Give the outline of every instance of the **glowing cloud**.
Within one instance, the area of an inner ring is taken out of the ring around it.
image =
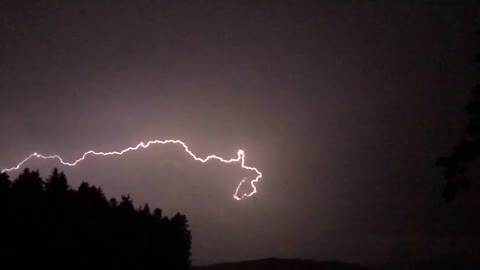
[[[143,148],[147,148],[153,144],[180,144],[188,154],[195,160],[204,163],[213,159],[225,163],[240,162],[242,168],[248,170],[253,171],[257,174],[256,178],[250,180],[250,184],[253,189],[253,191],[249,193],[245,193],[239,196],[238,193],[242,185],[246,180],[246,178],[242,179],[237,186],[233,198],[237,200],[241,200],[246,197],[250,197],[257,192],[255,184],[262,177],[262,173],[254,167],[246,166],[245,163],[245,155],[243,150],[238,150],[236,158],[227,159],[214,155],[210,155],[204,158],[200,158],[191,152],[186,144],[179,140],[153,140],[146,143],[141,142],[135,146],[126,148],[120,151],[104,152],[97,152],[93,150],[90,150],[86,152],[79,158],[72,162],[66,162],[58,155],[45,155],[37,153],[33,153],[20,162],[15,167],[7,168],[1,170],[2,173],[17,170],[25,163],[32,158],[51,159],[57,159],[62,164],[68,166],[76,166],[79,162],[84,160],[89,155],[105,156],[118,155],[122,155],[130,151],[134,151]]]

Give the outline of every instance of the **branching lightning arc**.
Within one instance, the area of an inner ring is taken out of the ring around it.
[[[185,143],[179,140],[153,140],[146,143],[141,142],[135,146],[129,147],[120,151],[104,152],[99,152],[92,150],[87,151],[78,159],[72,162],[66,162],[58,155],[45,155],[37,153],[33,153],[20,162],[15,167],[7,168],[1,170],[2,173],[17,170],[25,163],[32,158],[51,159],[57,159],[62,164],[68,166],[75,166],[89,155],[107,156],[116,155],[122,155],[130,151],[134,151],[143,148],[147,148],[151,145],[156,144],[180,144],[184,149],[195,161],[199,161],[203,163],[213,159],[225,163],[240,162],[242,168],[246,170],[253,171],[257,174],[254,179],[250,180],[250,184],[253,190],[249,193],[245,193],[241,195],[238,194],[241,186],[245,182],[247,178],[242,179],[237,186],[233,198],[237,200],[241,200],[244,198],[249,197],[256,193],[257,191],[255,184],[262,177],[262,173],[257,168],[248,166],[245,165],[245,155],[243,150],[238,150],[236,158],[227,159],[214,155],[210,155],[204,158],[199,158],[191,151]]]

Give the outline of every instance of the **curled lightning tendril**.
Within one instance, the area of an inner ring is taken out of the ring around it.
[[[79,162],[84,160],[89,155],[109,156],[112,155],[122,155],[128,152],[137,150],[141,147],[146,148],[153,144],[168,144],[166,143],[180,144],[189,155],[195,160],[204,163],[211,159],[219,160],[224,163],[241,162],[241,168],[248,170],[253,171],[258,175],[249,182],[254,191],[249,193],[245,193],[240,196],[238,194],[240,188],[247,178],[242,179],[238,185],[233,196],[234,199],[241,200],[246,197],[249,197],[256,193],[257,190],[255,184],[262,177],[262,173],[254,167],[245,166],[245,155],[243,150],[238,150],[237,154],[237,158],[225,159],[215,155],[210,155],[203,159],[198,157],[190,151],[187,145],[183,142],[179,140],[154,140],[146,143],[141,142],[135,146],[129,147],[120,151],[104,152],[97,152],[93,150],[90,150],[84,153],[81,158],[79,158],[73,162],[66,162],[58,155],[44,155],[36,153],[33,153],[13,167],[0,170],[2,173],[17,170],[25,163],[32,158],[51,159],[57,159],[62,164],[68,166],[76,166]]]

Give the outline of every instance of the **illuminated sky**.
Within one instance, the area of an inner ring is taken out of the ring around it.
[[[89,149],[100,151],[118,150],[148,140],[178,139],[184,141],[195,154],[202,157],[212,154],[235,159],[238,149],[245,150],[247,164],[256,167],[264,174],[254,197],[240,202],[231,198],[240,179],[253,176],[237,165],[196,163],[184,151],[173,145],[159,145],[118,158],[94,157],[73,168],[61,167],[54,161],[32,160],[26,166],[41,169],[45,175],[53,165],[65,170],[74,186],[85,180],[101,186],[110,197],[128,193],[139,203],[146,202],[169,213],[180,211],[188,215],[193,231],[193,256],[195,264],[265,257],[303,257],[319,259],[337,259],[366,263],[389,263],[408,257],[414,259],[467,256],[480,252],[479,188],[463,196],[451,206],[442,201],[442,171],[434,167],[435,157],[448,151],[461,134],[465,119],[463,108],[475,80],[473,59],[478,50],[478,40],[474,35],[477,11],[472,4],[433,3],[413,4],[362,3],[320,4],[313,1],[264,1],[260,2],[208,1],[157,1],[131,2],[115,1],[115,5],[99,4],[93,6],[33,1],[18,3],[11,1],[0,6],[0,168],[12,167],[31,153],[56,154],[73,161]]]

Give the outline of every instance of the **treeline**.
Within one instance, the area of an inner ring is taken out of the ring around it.
[[[160,209],[149,210],[148,205],[135,209],[131,197],[122,195],[120,201],[113,198],[108,200],[100,188],[84,182],[76,189],[71,188],[64,173],[54,169],[49,177],[43,181],[38,171],[26,169],[11,182],[8,174],[0,173],[0,269],[154,269],[188,269],[190,265],[191,236],[185,215],[177,214],[171,218],[164,217]]]

